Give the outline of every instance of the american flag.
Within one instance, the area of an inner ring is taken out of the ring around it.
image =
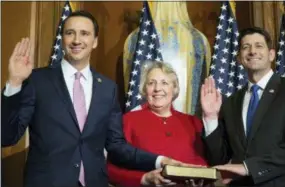
[[[227,1],[222,3],[221,9],[221,13],[219,17],[219,23],[217,27],[217,32],[216,39],[214,47],[211,66],[210,67],[210,74],[215,80],[218,91],[227,97],[231,96],[235,91],[239,90],[243,87],[247,80],[246,74],[244,69],[242,65],[238,64],[236,57],[238,52],[238,38],[239,34],[236,20],[231,9],[230,3]]]
[[[284,54],[285,50],[285,16],[283,13],[280,29],[280,34],[279,38],[278,49],[279,49],[277,53],[276,68],[276,72],[280,74],[281,76],[285,77],[285,58]]]
[[[143,7],[141,15],[138,37],[131,69],[130,76],[129,89],[128,87],[126,106],[126,112],[131,110],[143,103],[143,98],[139,93],[139,89],[141,70],[146,64],[143,63],[146,61],[162,61],[161,51],[159,47],[159,37],[157,34],[150,12],[149,8],[148,3],[144,1],[143,3]]]
[[[62,41],[61,43],[62,38],[61,33],[62,25],[65,19],[71,14],[72,10],[71,6],[70,5],[69,1],[66,1],[66,2],[62,10],[62,13],[61,18],[57,29],[56,36],[56,40],[55,38],[53,49],[51,54],[52,54],[50,63],[50,67],[52,67],[57,66],[60,62],[64,54],[62,47]]]

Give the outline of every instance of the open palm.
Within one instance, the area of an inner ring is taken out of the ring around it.
[[[31,45],[29,38],[24,38],[19,42],[17,43],[11,56],[9,60],[9,68],[8,66],[9,74],[9,83],[14,84],[21,84],[24,80],[28,78],[28,77],[31,73],[34,65],[33,60]]]
[[[200,99],[201,97],[201,103],[204,117],[207,118],[217,118],[219,113],[222,102],[221,96],[220,92],[216,89],[214,79],[211,77],[209,77],[205,79],[204,83],[201,88],[201,94]]]

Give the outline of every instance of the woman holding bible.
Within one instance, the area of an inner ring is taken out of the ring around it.
[[[161,62],[150,62],[145,70],[142,72],[140,88],[140,94],[148,101],[143,105],[141,110],[134,111],[126,113],[123,118],[123,127],[126,140],[134,146],[153,153],[173,158],[182,162],[195,165],[206,166],[207,164],[204,158],[204,147],[201,139],[202,123],[197,117],[189,115],[176,111],[172,106],[172,102],[178,97],[179,91],[179,85],[177,76],[174,70],[167,63]],[[113,165],[108,160],[108,171],[110,183],[117,186],[130,187],[148,186],[155,184],[161,184],[171,182],[161,176],[160,180],[151,181],[155,175],[160,175],[161,169],[156,170],[149,172],[130,170]],[[195,185],[190,181],[190,186],[204,186],[201,184]],[[189,186],[189,185],[184,184],[178,186]],[[179,185],[173,184],[171,186],[177,186]]]

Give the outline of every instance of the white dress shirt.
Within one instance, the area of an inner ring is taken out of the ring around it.
[[[82,84],[85,96],[86,107],[86,111],[88,111],[89,110],[92,96],[93,78],[92,73],[90,69],[90,64],[88,64],[85,68],[80,71],[81,72],[83,76],[81,76],[80,81],[81,85]],[[64,79],[69,93],[72,101],[73,103],[73,85],[75,78],[75,73],[79,70],[75,69],[70,63],[68,63],[64,58],[61,63],[62,70]],[[7,81],[6,85],[6,89],[4,91],[4,95],[8,97],[13,95],[21,91],[22,84],[21,86],[15,87],[11,86]],[[155,163],[155,168],[161,168],[161,162],[164,157],[165,156],[158,156]]]

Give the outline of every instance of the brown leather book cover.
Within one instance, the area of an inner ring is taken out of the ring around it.
[[[186,180],[193,179],[195,180],[202,179],[204,180],[204,184],[208,184],[214,182],[218,179],[217,175],[217,171],[215,168],[197,167],[184,167],[168,165],[165,165],[162,171],[162,176],[173,181],[178,182],[180,181],[183,182]]]

